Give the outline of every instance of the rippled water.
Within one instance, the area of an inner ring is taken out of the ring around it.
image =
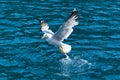
[[[77,1],[71,0],[70,1],[64,0],[53,0],[49,1],[39,0],[23,0],[19,1],[15,0],[14,1],[6,0],[0,0],[0,57],[0,80],[40,80],[44,79],[53,80],[62,80],[60,79],[67,80],[120,80],[120,1],[118,0],[75,0]],[[79,25],[75,27],[72,35],[65,42],[73,46],[72,51],[68,54],[72,60],[65,59],[58,49],[52,46],[47,44],[46,40],[41,40],[42,33],[40,30],[40,20],[45,19],[48,23],[53,31],[56,31],[59,27],[67,18],[70,14],[74,8],[77,8],[79,12]]]

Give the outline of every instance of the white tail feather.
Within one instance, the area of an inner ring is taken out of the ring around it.
[[[71,50],[71,46],[67,44],[63,44],[62,47],[63,48],[65,53],[69,53]]]

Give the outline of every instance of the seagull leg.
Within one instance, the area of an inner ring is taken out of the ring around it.
[[[66,56],[66,52],[64,50],[62,46],[59,47],[59,48],[62,53]]]

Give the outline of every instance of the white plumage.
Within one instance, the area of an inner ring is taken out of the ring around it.
[[[72,47],[70,45],[63,43],[64,39],[67,39],[73,31],[73,27],[77,25],[78,25],[78,21],[75,20],[78,18],[77,15],[78,12],[75,8],[72,13],[68,19],[65,23],[61,25],[57,32],[54,33],[54,31],[53,33],[51,29],[50,31],[48,24],[44,21],[42,19],[41,24],[41,29],[44,34],[42,38],[45,38],[49,44],[53,45],[60,48],[61,52],[65,55],[70,52]]]

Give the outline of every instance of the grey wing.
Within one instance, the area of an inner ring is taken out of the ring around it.
[[[52,38],[53,38],[59,41],[63,41],[63,40],[68,38],[73,31],[73,27],[76,25],[78,25],[78,22],[75,20],[78,18],[77,15],[78,12],[75,8],[72,13],[66,22],[62,25],[60,27],[56,33],[54,34]]]
[[[41,22],[41,29],[43,33],[45,33],[49,34],[54,35],[54,31],[53,33],[51,29],[50,31],[48,24],[43,20]]]

